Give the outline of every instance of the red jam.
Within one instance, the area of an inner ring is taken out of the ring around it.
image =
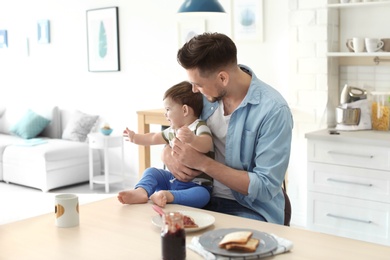
[[[186,239],[183,221],[183,214],[176,212],[170,212],[163,215],[163,221],[164,225],[163,225],[161,234],[162,248],[162,260],[184,260],[186,257]]]

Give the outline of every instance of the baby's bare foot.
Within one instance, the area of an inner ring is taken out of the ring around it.
[[[173,195],[168,191],[163,190],[156,192],[155,193],[151,195],[150,199],[157,205],[161,207],[165,207],[166,204],[172,202],[174,198],[173,199]]]
[[[165,206],[167,202],[167,198],[164,192],[165,191],[158,191],[151,195],[150,198],[155,204],[161,207],[165,207]]]
[[[148,200],[147,192],[142,188],[138,188],[134,190],[123,191],[119,192],[117,197],[119,201],[123,204],[139,204],[146,203]]]

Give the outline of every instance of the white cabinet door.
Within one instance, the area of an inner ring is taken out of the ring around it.
[[[387,245],[390,245],[390,230],[389,226],[390,208],[390,204],[361,200],[326,194],[313,192],[308,192],[308,228],[312,230],[365,241]]]
[[[335,195],[339,195],[348,197],[381,202],[388,203],[390,202],[390,172],[352,167],[320,163],[308,162],[308,176],[307,183],[309,191],[326,193]]]
[[[308,160],[311,162],[315,162],[326,163],[365,168],[383,170],[390,170],[390,148],[358,144],[329,142],[323,141],[308,141]]]

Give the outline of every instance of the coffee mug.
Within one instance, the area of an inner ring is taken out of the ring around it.
[[[365,38],[365,44],[367,52],[375,52],[379,50],[384,46],[384,42],[380,39],[376,38]]]
[[[382,38],[384,39],[380,39],[384,42],[384,44],[383,48],[382,48],[384,52],[390,52],[390,38]]]
[[[56,226],[65,228],[70,227],[78,226],[79,224],[79,207],[78,196],[74,194],[61,194],[55,196],[55,222]]]
[[[365,42],[364,38],[356,37],[355,37],[351,39],[353,40],[347,40],[347,47],[351,49],[355,52],[363,52],[365,47]]]

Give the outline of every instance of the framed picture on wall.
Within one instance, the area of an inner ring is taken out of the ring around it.
[[[206,29],[206,21],[203,19],[191,19],[187,20],[183,20],[179,22],[178,23],[178,28],[179,48],[180,48],[190,39],[194,36],[200,34],[204,33]]]
[[[87,18],[87,41],[88,63],[88,70],[91,72],[105,72],[120,71],[119,35],[118,14],[118,7],[109,7],[99,9],[87,10],[86,16]]]
[[[7,30],[0,30],[0,48],[8,48],[8,41],[7,34]]]
[[[37,29],[38,43],[45,44],[50,43],[50,24],[49,20],[39,20],[37,24]]]
[[[263,42],[263,0],[234,0],[233,12],[233,36],[236,41],[254,41]]]

